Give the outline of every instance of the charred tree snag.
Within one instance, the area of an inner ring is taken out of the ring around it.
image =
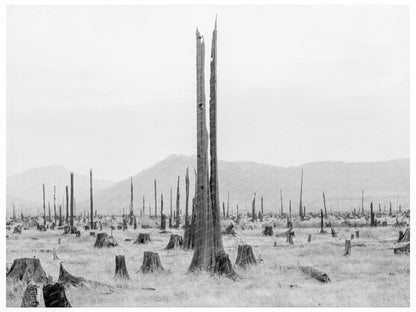
[[[176,217],[175,228],[179,228],[180,224],[180,215],[179,211],[180,203],[180,188],[179,190],[180,182],[180,176],[178,176],[177,187],[176,205]]]
[[[56,224],[57,219],[56,204],[56,186],[54,185],[53,201],[54,207],[54,223]]]
[[[134,225],[133,224],[134,215],[133,210],[133,181],[131,176],[131,185],[130,192],[131,194],[130,199],[130,209],[129,214],[130,222],[130,226]]]
[[[345,251],[344,256],[347,256],[351,254],[351,240],[346,240],[345,243]]]
[[[168,245],[164,248],[167,249],[173,249],[177,247],[179,247],[183,245],[183,240],[181,236],[179,235],[171,234],[170,239]]]
[[[143,262],[140,270],[144,273],[155,272],[160,272],[164,271],[164,268],[162,267],[158,253],[151,252],[149,251],[145,251],[144,254]]]
[[[189,168],[186,169],[185,180],[186,191],[185,206],[185,218],[184,237],[184,243],[183,245],[185,249],[187,244],[188,243],[187,240],[189,240],[189,232],[190,228],[189,217],[189,213],[188,209],[189,203]]]
[[[323,195],[323,199],[324,209],[325,215],[325,219],[327,219],[327,213],[326,202],[325,193],[323,192],[322,191]]]
[[[320,215],[321,220],[320,225],[321,225],[320,234],[324,234],[327,232],[325,231],[324,230],[324,224],[323,217],[324,219],[323,214],[322,208],[321,210],[321,217]]]
[[[19,259],[15,259],[9,271],[6,276],[8,279],[21,281],[28,282],[32,281],[37,284],[43,284],[48,282],[46,274],[42,267],[39,258],[21,258]]]
[[[155,220],[157,220],[157,186],[156,179],[154,179],[154,191],[155,195],[154,193],[155,197]]]
[[[59,205],[59,226],[62,226],[62,207],[63,206]]]
[[[371,201],[370,206],[370,226],[376,226],[375,221],[375,215],[373,211],[373,204]]]
[[[289,214],[287,222],[287,226],[288,228],[292,228],[292,224],[291,211],[291,200],[289,200]]]
[[[65,189],[66,193],[66,216],[65,220],[66,224],[68,224],[69,218],[69,193],[67,184]]]
[[[67,298],[66,298],[64,286],[61,283],[57,282],[59,283],[52,284],[48,284],[43,286],[43,294],[45,305],[45,307],[71,307],[71,306]]]
[[[77,277],[72,275],[64,269],[62,263],[60,265],[60,269],[58,281],[59,282],[64,285],[66,286],[70,285],[71,286],[77,287],[78,286],[83,286],[86,282],[86,280],[85,279],[81,277]]]
[[[265,226],[263,233],[263,235],[267,236],[271,236],[273,235],[273,231],[272,226]]]
[[[43,184],[43,215],[44,223],[44,227],[46,227],[46,213],[45,198],[45,184]]]
[[[249,265],[253,265],[256,264],[256,260],[253,253],[252,248],[251,246],[246,244],[247,245],[239,245],[238,248],[238,252],[235,264],[245,268]]]
[[[255,222],[256,218],[255,205],[255,201],[256,193],[254,193],[254,195],[252,203],[252,222]]]
[[[161,192],[161,223],[160,228],[161,230],[165,230],[166,228],[166,224],[165,217],[163,213],[163,195]]]
[[[361,206],[362,210],[362,215],[364,215],[364,191],[362,188],[362,195],[361,199],[362,207]]]
[[[38,288],[40,287],[32,283],[31,283],[29,284],[28,284],[23,295],[21,306],[22,307],[38,307],[39,303],[37,299],[38,297]]]
[[[143,244],[147,242],[147,241],[151,241],[150,236],[150,234],[146,233],[139,233],[137,239],[132,243],[135,244]]]
[[[94,222],[93,199],[93,188],[92,173],[92,169],[90,169],[90,224],[91,230],[94,229]]]
[[[280,190],[280,201],[281,207],[280,216],[283,216],[283,203],[282,190]]]
[[[303,169],[302,167],[301,180],[300,194],[299,211],[299,217],[302,222],[304,218],[303,211],[302,198],[303,184]]]
[[[323,272],[322,272],[311,266],[308,266],[304,267],[300,267],[300,270],[306,274],[310,275],[311,277],[316,279],[320,281],[325,283],[330,281],[329,275]]]
[[[70,173],[70,192],[71,190],[70,197],[70,227],[73,228],[74,226],[73,220],[74,212],[74,178],[74,174],[72,173]]]
[[[107,247],[114,247],[119,245],[115,242],[113,237],[108,236],[108,234],[106,233],[97,233],[95,242],[94,247],[98,248]]]
[[[115,258],[116,263],[115,272],[115,277],[124,278],[129,279],[128,271],[127,270],[125,260],[125,256],[123,255],[116,255]]]
[[[223,211],[223,220],[226,220],[225,203],[223,201],[222,205]]]

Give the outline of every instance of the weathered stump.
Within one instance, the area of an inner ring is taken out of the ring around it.
[[[123,255],[116,255],[115,259],[116,263],[115,273],[115,277],[125,278],[129,279],[128,271],[127,270],[125,260],[125,256]]]
[[[331,231],[332,237],[337,237],[337,234],[334,228],[331,228]]]
[[[85,279],[81,277],[77,277],[72,275],[64,269],[62,263],[60,265],[60,272],[58,280],[58,282],[62,283],[64,285],[70,285],[75,287],[79,286],[83,286],[86,282],[86,279]]]
[[[347,256],[351,254],[351,242],[350,240],[346,240],[345,243],[345,251],[344,256]]]
[[[359,231],[355,231],[355,238],[359,238]]]
[[[351,240],[355,239],[354,238],[354,234],[351,234]]]
[[[256,264],[256,260],[253,253],[252,248],[250,245],[244,244],[246,245],[239,245],[238,248],[238,252],[235,264],[240,266],[244,268],[249,265]]]
[[[114,247],[118,245],[114,240],[113,237],[109,237],[108,234],[103,232],[104,233],[98,233],[96,237],[96,241],[95,242],[94,247],[98,248],[107,247]]]
[[[168,245],[164,248],[167,249],[174,249],[176,247],[182,246],[183,242],[183,240],[181,236],[179,235],[171,234],[170,239]]]
[[[239,276],[237,274],[234,270],[228,256],[224,251],[219,251],[221,252],[218,252],[215,258],[214,274],[215,273],[220,274],[232,279],[232,280],[236,280]]]
[[[78,229],[75,233],[76,236],[74,237],[80,237],[81,235],[80,231]]]
[[[38,286],[34,284],[30,283],[31,284],[28,284],[23,295],[21,306],[22,307],[38,307],[39,303],[38,298]]]
[[[310,275],[311,277],[316,279],[322,282],[329,282],[330,280],[329,275],[323,272],[322,272],[311,266],[308,266],[299,268],[306,274]]]
[[[32,279],[34,283],[39,284],[47,283],[48,279],[45,272],[42,267],[39,258],[21,258],[19,259],[15,259],[9,271],[6,276],[10,279],[14,280],[18,280],[28,282],[30,282]]]
[[[144,254],[143,262],[140,270],[144,273],[155,272],[160,272],[164,271],[164,268],[162,267],[158,253],[147,251],[145,251]]]
[[[272,226],[265,226],[264,230],[262,234],[265,236],[272,236],[273,234],[273,230]]]
[[[64,285],[58,282],[59,283],[52,284],[48,284],[43,286],[43,294],[45,305],[45,307],[71,307],[70,303],[66,297],[65,292]]]
[[[308,237],[308,241],[306,242],[311,242],[311,234],[309,234]]]
[[[404,254],[409,255],[410,253],[410,243],[406,244],[406,245],[394,248],[394,254]]]
[[[143,244],[147,242],[147,241],[151,241],[150,236],[150,234],[146,233],[139,233],[137,239],[132,243],[135,244]]]

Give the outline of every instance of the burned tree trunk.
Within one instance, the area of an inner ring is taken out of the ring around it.
[[[160,228],[161,230],[165,230],[166,228],[166,224],[165,217],[163,213],[163,195],[161,192],[161,224]]]
[[[57,218],[56,203],[56,186],[54,185],[53,201],[54,207],[54,222],[56,225]]]
[[[144,254],[143,262],[140,270],[144,273],[155,272],[160,272],[164,271],[164,268],[162,267],[158,253],[151,252],[149,251],[145,251]]]
[[[173,214],[172,209],[173,209],[172,205],[173,207],[172,202],[172,188],[170,188],[170,208],[169,223],[169,228],[172,228],[172,218]]]
[[[60,271],[58,281],[64,285],[70,285],[75,287],[79,286],[83,286],[86,282],[86,280],[85,279],[81,277],[77,277],[72,275],[64,269],[62,263],[60,265]]]
[[[15,259],[9,271],[6,275],[7,279],[16,280],[27,282],[33,281],[35,283],[40,284],[47,283],[48,281],[46,274],[42,267],[39,258],[21,258],[19,259]]]
[[[71,306],[65,294],[65,289],[64,287],[60,282],[53,284],[48,284],[43,286],[43,294],[45,305],[45,307],[71,307]]]
[[[39,286],[31,283],[29,284],[28,284],[23,295],[21,306],[22,307],[28,307],[26,308],[33,307],[38,307],[39,305],[39,303],[37,299],[38,298],[38,294]]]
[[[62,207],[63,206],[59,205],[59,226],[62,226]]]
[[[280,216],[283,216],[283,203],[282,190],[280,190],[280,201],[281,207]]]
[[[253,253],[252,248],[250,245],[239,245],[238,248],[238,252],[235,264],[240,266],[244,268],[250,265],[256,264],[256,260]]]
[[[116,255],[115,259],[116,263],[115,272],[115,277],[124,278],[129,279],[128,271],[127,270],[125,260],[125,256],[123,255]]]
[[[67,184],[65,189],[66,193],[66,214],[65,223],[68,224],[69,218],[69,196],[68,187]]]
[[[73,186],[74,180],[74,174],[72,173],[70,173],[70,188],[71,192],[70,199],[70,227],[73,228],[74,226],[73,220],[74,212],[74,184]]]
[[[130,222],[130,226],[134,225],[133,224],[134,213],[133,210],[133,185],[132,176],[131,179],[131,185],[130,192],[131,194],[130,199],[130,209],[129,214]]]
[[[252,203],[252,222],[255,222],[256,220],[255,204],[255,200],[256,194],[255,192],[254,195]]]
[[[135,244],[143,244],[147,242],[147,241],[151,241],[150,236],[150,234],[146,233],[139,233],[137,239],[132,243]]]
[[[167,249],[173,249],[177,247],[179,247],[183,245],[183,240],[181,236],[179,235],[171,234],[170,239],[168,245],[164,248]]]
[[[370,206],[370,226],[372,226],[372,227],[376,225],[375,222],[375,215],[373,211],[373,204],[371,201]]]
[[[322,191],[323,197],[324,210],[325,214],[325,219],[327,219],[327,213],[326,202],[325,193],[323,192]]]

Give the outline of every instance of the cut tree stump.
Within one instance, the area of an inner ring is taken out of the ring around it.
[[[344,256],[347,256],[351,254],[351,240],[346,240],[345,243],[345,251]]]
[[[54,284],[48,284],[43,286],[43,294],[45,305],[45,307],[71,307],[71,306],[67,298],[66,298],[64,285],[58,282]]]
[[[235,264],[245,268],[249,265],[253,265],[256,264],[256,260],[253,253],[252,248],[250,245],[244,244],[246,245],[239,245],[238,248],[238,252]]]
[[[164,248],[167,249],[175,249],[173,248],[178,247],[182,246],[183,242],[183,240],[181,236],[180,235],[172,234],[171,233],[170,239],[168,245]]]
[[[147,251],[145,251],[144,254],[143,262],[140,270],[144,273],[155,272],[160,272],[164,271],[164,268],[162,267],[158,253]]]
[[[62,283],[64,285],[70,285],[75,287],[80,286],[82,286],[87,282],[86,279],[85,279],[81,277],[77,277],[72,275],[64,269],[62,263],[60,265],[60,272],[58,280],[58,282]]]
[[[273,230],[272,226],[265,226],[264,230],[262,234],[265,236],[272,236],[273,234]]]
[[[137,239],[132,243],[135,244],[143,244],[147,242],[147,241],[151,241],[150,236],[150,234],[146,233],[139,233]]]
[[[27,286],[23,295],[21,306],[22,307],[38,307],[39,303],[38,298],[38,294],[39,286],[36,285],[32,283],[29,283]]]
[[[102,233],[98,233],[96,237],[96,241],[95,242],[94,247],[98,248],[107,247],[113,247],[118,246],[117,242],[114,241],[113,237],[108,236],[108,234],[104,232]]]
[[[123,255],[116,255],[115,259],[116,263],[115,273],[115,277],[124,278],[130,279],[129,278],[128,272],[127,270],[125,260],[125,256]]]
[[[410,243],[406,244],[406,245],[394,248],[394,254],[404,254],[409,255],[410,253]]]
[[[219,275],[224,275],[229,278],[230,278],[235,281],[240,277],[237,274],[234,270],[228,256],[224,251],[219,251],[221,252],[218,252],[215,258],[215,260],[214,273],[221,274]]]
[[[320,271],[317,269],[311,266],[307,266],[305,267],[299,267],[301,271],[320,281],[325,283],[330,281],[329,275],[325,273]]]
[[[309,234],[308,237],[308,241],[306,242],[311,242],[311,234]]]
[[[75,234],[76,236],[74,237],[80,237],[81,235],[80,231],[78,229]]]
[[[355,238],[359,238],[359,231],[355,231]]]
[[[331,228],[331,231],[332,237],[337,237],[337,234],[334,228]]]
[[[7,274],[7,278],[14,280],[18,280],[26,282],[32,281],[37,284],[43,284],[48,282],[47,276],[41,265],[39,258],[21,258],[19,259],[15,259],[8,273]]]

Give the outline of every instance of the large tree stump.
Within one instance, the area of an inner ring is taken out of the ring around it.
[[[66,298],[64,285],[58,282],[54,284],[48,284],[43,286],[43,294],[45,305],[45,307],[71,307],[71,306],[67,298]]]
[[[266,236],[271,236],[273,235],[273,231],[272,226],[265,226],[264,230],[262,234]]]
[[[127,270],[125,260],[125,256],[123,255],[116,255],[115,259],[116,263],[115,273],[115,277],[125,278],[129,279],[128,271]]]
[[[225,276],[234,280],[235,280],[239,277],[237,274],[234,270],[228,256],[224,251],[221,251],[216,254],[215,260],[214,273],[217,273],[221,275],[225,275]]]
[[[346,240],[345,243],[345,251],[344,256],[347,256],[351,254],[351,240]]]
[[[167,249],[174,249],[176,247],[182,246],[183,242],[183,240],[181,236],[179,235],[171,234],[170,239],[168,245],[164,248]]]
[[[108,236],[108,234],[103,232],[104,233],[98,233],[96,237],[96,241],[95,242],[94,247],[98,248],[107,247],[114,247],[118,245],[114,240],[113,237]]]
[[[316,279],[322,282],[329,282],[330,280],[330,279],[327,273],[322,272],[311,266],[307,266],[305,267],[300,267],[301,271],[311,276],[311,277]]]
[[[150,236],[150,234],[146,233],[139,233],[137,239],[132,243],[135,244],[143,244],[147,242],[147,241],[151,241]]]
[[[410,243],[406,244],[406,245],[394,248],[394,254],[404,254],[409,255],[410,253]]]
[[[140,270],[144,273],[155,272],[160,272],[164,271],[164,268],[162,267],[158,253],[147,251],[145,251],[144,254],[143,262]]]
[[[238,252],[235,264],[240,266],[244,268],[249,265],[256,264],[256,260],[253,253],[252,248],[250,245],[244,244],[246,245],[239,245],[238,248]]]
[[[39,258],[21,258],[19,259],[15,259],[12,266],[7,274],[7,278],[14,280],[18,280],[26,282],[32,281],[37,284],[43,284],[48,282],[47,276],[41,265]]]
[[[29,283],[26,288],[25,292],[24,292],[22,300],[21,307],[38,307],[39,303],[38,298],[38,294],[39,286],[36,285],[32,283]]]
[[[58,282],[62,283],[64,285],[71,285],[75,287],[79,286],[83,286],[86,282],[86,279],[85,279],[81,277],[77,277],[72,275],[64,269],[62,263],[60,265],[60,272],[58,280]]]

